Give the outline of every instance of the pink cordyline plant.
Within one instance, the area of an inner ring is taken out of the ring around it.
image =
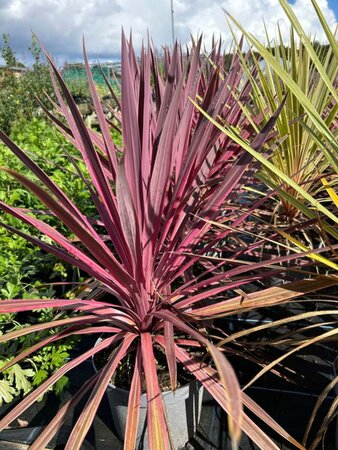
[[[200,53],[201,40],[193,44],[188,58],[184,57],[178,45],[166,52],[162,71],[151,46],[142,49],[141,58],[137,60],[131,44],[122,36],[121,108],[113,122],[107,120],[96,92],[86,54],[85,59],[90,90],[101,133],[87,128],[59,72],[48,55],[58,104],[53,106],[64,118],[48,113],[61,132],[74,144],[86,165],[89,175],[84,175],[73,161],[88,189],[100,219],[87,218],[72,201],[38,166],[1,131],[0,138],[38,179],[37,183],[12,170],[3,169],[34,194],[76,237],[79,245],[37,217],[1,202],[1,209],[36,229],[49,240],[28,235],[8,225],[3,226],[94,277],[107,294],[101,299],[4,300],[0,302],[0,313],[27,311],[49,307],[57,312],[67,310],[70,316],[31,326],[0,337],[0,343],[46,329],[56,328],[61,330],[15,356],[2,371],[46,345],[72,335],[103,335],[100,343],[67,363],[11,410],[0,422],[1,429],[7,426],[65,374],[104,349],[114,348],[108,361],[60,410],[30,448],[36,450],[44,448],[61,426],[67,414],[86,394],[90,394],[67,442],[66,450],[80,449],[108,385],[119,364],[131,353],[135,354],[135,366],[130,388],[125,449],[135,450],[142,382],[144,378],[148,403],[147,426],[150,450],[167,449],[171,446],[154,354],[156,347],[165,353],[172,389],[176,389],[178,363],[200,381],[227,413],[234,448],[238,445],[241,429],[262,448],[271,450],[279,448],[242,409],[242,404],[298,448],[303,448],[240,389],[235,373],[208,333],[209,319],[243,307],[241,297],[232,297],[233,289],[269,277],[275,269],[267,270],[267,261],[241,265],[233,261],[208,260],[208,256],[235,227],[244,227],[251,210],[232,215],[231,202],[239,193],[253,166],[251,156],[219,130],[196,109],[191,100],[195,101],[216,120],[241,129],[243,138],[248,139],[255,150],[260,150],[267,140],[282,106],[276,112],[261,132],[255,134],[235,97],[247,102],[250,84],[244,85],[239,96],[242,75],[239,60],[235,55],[229,73],[221,75],[215,64],[206,71]],[[307,291],[307,283],[278,292],[280,303]],[[252,298],[252,304],[270,304],[274,291],[273,287]],[[228,206],[231,229],[217,228],[212,223],[225,218],[222,208]],[[122,126],[123,145],[120,149],[113,142],[111,131]],[[202,357],[207,349],[212,357],[211,361]]]

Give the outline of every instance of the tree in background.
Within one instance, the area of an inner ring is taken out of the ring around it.
[[[43,99],[46,93],[53,96],[53,90],[49,75],[49,71],[48,67],[41,58],[41,49],[36,39],[32,36],[32,42],[29,49],[34,61],[32,66],[26,70],[18,73],[18,68],[25,68],[24,64],[18,60],[10,44],[10,38],[9,34],[2,34],[2,44],[0,48],[0,55],[4,61],[4,65],[0,70],[0,129],[9,134],[14,123],[23,118],[29,120],[38,114],[39,108],[37,97]]]

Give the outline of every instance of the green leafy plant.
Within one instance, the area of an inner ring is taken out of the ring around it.
[[[46,346],[30,358],[27,358],[21,362],[11,365],[15,352],[19,349],[26,349],[38,342],[43,337],[51,336],[53,333],[49,332],[33,334],[29,339],[24,337],[15,343],[3,343],[0,345],[1,351],[0,368],[10,364],[9,368],[4,370],[0,390],[0,406],[3,402],[10,403],[17,396],[25,395],[41,384],[58,369],[64,365],[70,355],[70,351],[74,346],[75,340],[71,339],[65,340],[57,345]],[[27,321],[27,323],[19,323],[16,319],[16,314],[6,314],[0,316],[0,337],[8,332],[13,332],[22,330],[31,326],[35,323],[43,323],[42,316],[46,320],[50,319],[50,312],[48,318],[48,314],[40,315],[35,314],[37,318]],[[60,377],[57,384],[53,386],[52,390],[58,395],[62,393],[68,382],[68,377]]]
[[[68,193],[74,198],[81,207],[89,213],[93,210],[88,202],[89,194],[84,190],[85,185],[76,172],[72,163],[66,153],[72,154],[72,148],[62,136],[57,136],[53,127],[44,120],[35,118],[31,122],[19,121],[12,129],[11,136],[22,146],[29,149],[30,156]],[[19,236],[13,236],[4,229],[0,229],[0,239],[2,250],[0,257],[0,287],[2,294],[2,298],[10,298],[9,293],[13,297],[25,295],[35,289],[35,295],[38,291],[39,283],[48,282],[58,273],[63,274],[63,278],[59,276],[59,281],[65,281],[72,272],[68,273],[69,269],[66,265],[61,266],[57,260],[49,255],[45,255]],[[9,179],[1,171],[0,176],[0,199],[13,206],[23,208],[28,211],[43,210],[43,205],[34,196],[29,194],[19,183]],[[13,160],[12,154],[6,147],[0,146],[0,165],[20,170],[24,174],[31,176],[28,169],[18,161]],[[7,224],[19,227],[21,231],[27,232],[30,228],[15,219],[8,216],[2,218]],[[51,216],[46,214],[45,218],[51,226],[58,226],[57,221]],[[45,288],[44,295],[51,295]],[[15,290],[17,295],[13,295]]]
[[[11,234],[3,227],[0,231],[0,245],[2,250],[0,256],[0,295],[1,299],[20,298],[52,298],[57,292],[52,282],[61,283],[70,279],[80,281],[79,275],[68,265],[57,260],[54,256],[45,254],[22,238]],[[52,126],[44,119],[34,118],[30,122],[21,119],[11,128],[11,136],[24,147],[30,149],[30,155],[37,160],[46,171],[86,209],[89,197],[84,190],[82,182],[74,171],[73,165],[67,157],[67,151],[72,152],[72,148],[65,139],[56,135]],[[15,371],[20,372],[24,388],[22,389],[12,371],[6,371],[1,390],[0,402],[11,401],[13,396],[25,394],[43,381],[66,362],[75,341],[69,340],[50,345],[31,358],[15,365]],[[30,211],[41,209],[41,203],[17,183],[0,173],[0,199],[13,206],[18,206]],[[13,331],[33,325],[41,321],[50,320],[50,311],[41,310],[27,317],[19,314],[0,315],[0,335],[4,334],[9,330]],[[0,165],[18,169],[29,176],[29,171],[18,161],[13,161],[13,155],[6,147],[0,146]],[[2,366],[13,358],[13,347],[2,344],[0,362]],[[1,217],[7,224],[18,227],[22,231],[28,232],[29,228],[13,217]],[[65,376],[54,388],[55,392],[60,393],[67,379]],[[21,339],[20,346],[24,348],[34,343],[28,336],[25,343],[25,338]],[[49,224],[57,226],[56,220],[46,215]],[[62,283],[58,288],[58,292],[66,292]],[[42,337],[37,333],[35,341]]]
[[[5,66],[0,69],[0,128],[9,133],[13,123],[17,122],[20,118],[29,120],[39,114],[39,104],[35,96],[43,96],[45,92],[53,96],[53,90],[50,80],[48,67],[41,59],[40,55],[41,51],[34,37],[30,48],[34,61],[32,67],[27,68],[18,60],[10,46],[10,35],[4,34],[1,49],[1,55],[5,62]]]

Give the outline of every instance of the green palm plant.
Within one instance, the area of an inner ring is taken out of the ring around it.
[[[255,50],[248,58],[242,57],[242,64],[247,75],[250,79],[253,87],[251,104],[245,104],[246,114],[250,117],[254,111],[262,116],[264,123],[268,120],[270,111],[275,110],[287,93],[286,104],[276,123],[276,132],[281,141],[269,158],[274,167],[265,167],[258,177],[273,189],[282,184],[284,190],[279,192],[280,201],[287,218],[292,221],[300,214],[299,202],[307,204],[304,192],[314,196],[321,185],[320,179],[332,164],[332,154],[328,152],[314,133],[320,134],[331,147],[337,136],[337,88],[338,74],[337,43],[315,0],[312,1],[327,37],[330,45],[322,46],[307,37],[298,20],[286,0],[279,0],[290,21],[290,35],[289,44],[285,43],[279,26],[277,30],[277,36],[273,41],[266,32],[268,46],[264,45],[252,35],[246,32],[242,26],[232,18],[235,24],[239,27]],[[299,187],[287,184],[276,168],[296,183]],[[256,70],[256,75],[252,74],[252,65]]]

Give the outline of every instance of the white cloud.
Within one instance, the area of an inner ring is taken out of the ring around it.
[[[221,33],[226,42],[230,43],[231,37],[227,27],[225,16],[222,14],[221,7],[228,12],[241,23],[245,30],[250,32],[260,39],[265,39],[264,20],[270,39],[275,36],[277,23],[279,23],[285,39],[288,39],[289,28],[288,24],[288,20],[280,5],[278,0],[262,0],[258,1],[234,0],[226,0],[222,2],[214,1],[209,1],[207,7],[203,7],[204,1],[200,0],[196,2],[190,1],[184,1],[185,6],[190,3],[190,7],[185,7],[185,11],[178,15],[177,20],[180,34],[184,37],[184,34],[187,27],[192,30],[203,32],[205,39],[210,40],[213,34],[219,35]],[[301,22],[306,32],[316,36],[316,39],[322,40],[325,37],[310,0],[296,0],[293,5],[293,9]],[[336,22],[335,15],[328,5],[327,0],[319,0],[318,2],[327,21],[332,27]]]
[[[85,34],[89,53],[92,58],[118,58],[120,50],[120,38],[122,25],[127,32],[132,27],[135,48],[139,48],[143,38],[146,38],[148,29],[157,47],[171,42],[170,0],[137,0],[56,0],[0,0],[0,31],[10,33],[13,45],[20,57],[30,43],[30,30],[34,31],[50,51],[59,61],[65,59],[81,59],[81,36]],[[264,38],[263,18],[273,38],[278,20],[286,37],[288,27],[285,15],[277,0],[174,0],[175,35],[183,42],[189,41],[190,34],[196,35],[202,31],[207,42],[214,32],[218,37],[220,32],[228,44],[231,40],[222,8],[226,10],[240,21],[245,28],[260,38]],[[294,0],[293,7],[305,30],[320,39],[324,37],[310,0]],[[336,21],[333,11],[329,7],[327,0],[317,0],[330,25],[334,25]]]

